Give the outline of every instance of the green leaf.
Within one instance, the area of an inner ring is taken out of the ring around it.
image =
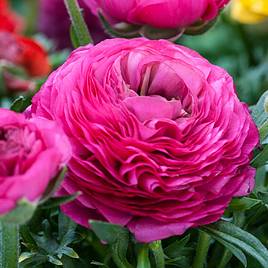
[[[33,237],[40,251],[40,252],[45,253],[52,256],[55,255],[59,247],[59,246],[58,242],[49,235],[44,234],[42,233],[37,234],[32,234]]]
[[[65,247],[61,247],[57,252],[57,253],[60,259],[62,257],[62,253],[63,254],[70,257],[71,258],[79,258],[78,254],[71,248],[69,247],[63,246]]]
[[[87,26],[83,17],[77,1],[78,0],[64,0],[65,5],[67,9],[69,15],[71,19],[72,24],[79,46],[85,45],[91,43],[92,43],[92,39],[88,30]]]
[[[132,266],[128,261],[126,256],[127,256],[128,245],[129,239],[129,234],[127,233],[120,235],[116,241],[116,242],[111,244],[110,247],[112,252],[112,256],[114,261],[119,268],[132,268]]]
[[[92,220],[88,222],[90,223],[92,229],[98,237],[101,240],[105,241],[110,244],[114,243],[122,236],[129,235],[129,234],[128,230],[119,225],[116,225],[105,222]]]
[[[63,196],[57,197],[52,197],[50,198],[45,202],[41,205],[40,206],[41,209],[49,209],[57,207],[63,204],[64,204],[68,203],[76,199],[76,198],[82,193],[78,192],[72,195]]]
[[[256,194],[259,200],[260,200],[266,205],[268,205],[268,192],[258,191]]]
[[[63,263],[58,259],[53,256],[49,255],[48,257],[48,261],[53,264],[57,266],[63,266]]]
[[[247,267],[247,259],[244,253],[238,248],[232,244],[218,237],[216,240],[229,250],[243,265],[245,267]],[[220,261],[222,261],[219,265],[219,267],[225,267],[226,265],[229,261],[231,256],[230,257],[227,251],[226,256],[226,262],[224,258]]]
[[[267,137],[268,135],[268,120],[267,120],[263,123],[264,124],[260,126],[259,131],[260,137],[260,141],[263,143]]]
[[[36,253],[28,252],[24,252],[20,255],[19,259],[19,263],[20,263],[30,258],[31,258],[36,255]]]
[[[26,98],[22,96],[19,96],[11,105],[10,109],[16,112],[23,112],[31,103],[31,102],[30,98]]]
[[[76,235],[75,231],[77,226],[76,223],[66,216],[64,214],[60,213],[58,219],[58,238],[60,242],[61,246],[66,246],[71,243],[76,239]]]
[[[33,255],[27,258],[20,259],[19,266],[21,268],[28,267],[26,268],[37,267],[42,264],[48,261],[48,257],[40,254],[34,253]]]
[[[256,172],[255,181],[255,191],[262,191],[266,189],[265,184],[266,184],[265,180],[266,182],[266,167],[264,166],[257,168]]]
[[[175,266],[182,267],[190,267],[191,265],[192,259],[194,255],[195,251],[195,249],[191,247],[187,246],[187,245],[190,240],[190,234],[188,234],[188,235],[179,240],[177,240],[167,246],[164,250],[164,252],[169,259],[165,261],[167,262],[165,263],[169,263]]]
[[[23,224],[29,220],[32,216],[36,208],[36,204],[31,203],[26,200],[27,199],[21,199],[17,204],[16,208],[14,209],[9,213],[2,216],[0,216],[0,222],[11,223],[19,224]]]
[[[188,234],[188,235],[179,240],[177,240],[174,242],[168,245],[164,250],[165,254],[170,257],[173,258],[179,255],[183,255],[184,251],[186,247],[186,245],[190,240],[190,234]]]
[[[256,225],[262,218],[267,212],[267,208],[262,203],[254,208],[254,210],[249,210],[248,212],[247,219],[245,223],[245,227],[253,225]]]
[[[229,208],[233,211],[245,211],[250,209],[261,203],[261,201],[260,200],[247,197],[242,197],[244,198],[237,198],[233,199],[229,206]]]
[[[256,168],[263,166],[267,163],[268,159],[268,145],[264,145],[262,149],[254,158],[251,162],[251,165]]]
[[[129,238],[129,234],[128,230],[118,225],[111,224],[106,222],[96,221],[89,221],[91,227],[99,239],[107,242],[110,246],[112,252],[112,256],[114,261],[119,268],[131,268],[132,266],[128,261],[126,256],[127,254]]]
[[[261,97],[255,106],[253,106],[250,108],[252,112],[252,116],[259,130],[261,143],[264,144],[268,143],[268,140],[266,139],[268,135],[268,91],[266,91]],[[266,64],[266,68],[265,71],[267,69],[267,65]]]
[[[265,102],[267,99],[268,95],[268,91],[266,91],[261,97],[259,100],[256,105],[250,107],[251,112],[252,112],[251,114],[255,122],[259,129],[260,128],[264,125],[268,118],[268,114],[265,108]]]
[[[260,241],[256,237],[249,233],[241,229],[233,224],[229,222],[220,221],[220,222],[201,228],[216,240],[221,243],[224,241],[225,245],[231,244],[232,246],[227,248],[236,256],[240,255],[239,256],[241,262],[242,261],[241,256],[241,251],[239,255],[239,250],[244,252],[256,259],[264,268],[268,268],[268,251]],[[233,247],[236,247],[237,251],[235,252]]]
[[[64,179],[67,171],[67,167],[63,167],[61,171],[59,171],[59,172],[53,180],[51,181],[50,182],[46,189],[45,193],[44,193],[42,198],[39,204],[43,204],[51,197],[52,197],[59,187],[61,183]]]
[[[89,264],[93,265],[97,265],[95,266],[110,268],[105,264],[97,261],[93,261]]]
[[[33,237],[31,232],[30,231],[30,226],[25,224],[20,226],[20,235],[23,241],[23,243],[27,248],[29,250],[34,251],[38,250],[38,247]]]

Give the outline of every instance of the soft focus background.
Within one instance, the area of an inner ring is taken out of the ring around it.
[[[235,81],[240,99],[250,104],[255,103],[263,92],[267,89],[268,85],[268,24],[264,22],[259,24],[241,24],[230,18],[230,7],[223,13],[214,27],[205,34],[197,36],[184,36],[179,42],[198,51],[213,63],[224,67],[233,77]]]
[[[234,78],[240,99],[250,104],[254,104],[268,85],[268,22],[262,20],[258,21],[249,21],[241,15],[235,14],[238,20],[248,23],[242,24],[230,17],[231,11],[230,5],[222,14],[213,28],[203,35],[191,36],[184,36],[177,42],[196,50],[213,63],[224,67]],[[24,1],[16,0],[12,0],[12,5],[15,10],[24,17],[25,23],[24,33],[27,35],[32,35],[48,49],[53,67],[57,67],[68,55],[68,51],[71,47],[69,35],[69,28],[70,22],[64,7],[62,0],[41,1],[31,0]],[[107,38],[102,29],[98,21],[85,6],[82,1],[80,1],[86,20],[95,43]],[[239,0],[236,0],[232,3],[236,5]]]

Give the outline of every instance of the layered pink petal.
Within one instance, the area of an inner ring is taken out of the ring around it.
[[[4,109],[0,109],[0,198],[1,202],[0,209],[0,215],[11,211],[22,198],[32,202],[37,202],[43,195],[49,183],[57,174],[62,167],[69,161],[71,154],[71,146],[67,138],[63,132],[55,122],[42,118],[37,117],[26,121],[24,114],[18,114],[9,110]]]
[[[253,190],[255,171],[250,165],[253,150],[258,143],[258,131],[245,105],[239,101],[236,95],[232,79],[222,68],[215,66],[190,49],[164,41],[150,41],[143,38],[129,40],[123,39],[107,40],[95,46],[86,46],[75,51],[63,66],[53,73],[34,99],[30,113],[34,116],[41,116],[55,120],[62,128],[71,142],[73,151],[72,158],[68,166],[68,176],[64,182],[59,194],[82,192],[75,202],[62,207],[63,211],[78,223],[88,227],[88,220],[97,219],[128,227],[139,241],[146,242],[181,234],[189,228],[211,223],[219,219],[233,197],[246,195]]]

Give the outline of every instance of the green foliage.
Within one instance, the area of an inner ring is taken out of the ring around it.
[[[71,33],[72,41],[74,41],[74,45],[75,47],[85,45],[92,43],[92,40],[86,24],[83,17],[77,1],[78,0],[64,0],[65,4],[71,19],[72,25],[71,29]]]
[[[45,202],[46,201],[51,197],[53,196],[56,191],[59,187],[62,182],[63,181],[67,171],[67,167],[65,167],[60,170],[53,180],[51,180],[46,189],[45,193],[44,193],[40,202],[41,203]]]
[[[78,259],[79,257],[75,250],[68,246],[72,243],[75,243],[81,239],[76,232],[76,224],[62,214],[57,214],[58,221],[57,222],[58,229],[57,231],[53,228],[55,223],[48,219],[44,219],[41,223],[41,230],[35,234],[28,226],[21,226],[21,234],[25,248],[25,251],[21,254],[20,259],[20,267],[32,267],[40,265],[45,265],[48,263],[53,264],[59,266],[63,266],[65,262],[64,256],[71,259]]]
[[[220,222],[201,228],[206,232],[212,237],[216,240],[222,244],[228,249],[242,262],[245,267],[247,267],[246,259],[244,253],[245,253],[255,258],[264,268],[268,267],[268,251],[264,245],[255,237],[251,234],[241,229],[235,225],[228,222],[220,221]]]
[[[10,109],[16,112],[22,112],[30,105],[31,101],[30,99],[23,96],[19,96],[18,98],[14,100],[14,101],[11,105]]]
[[[0,216],[0,223],[2,222],[8,224],[8,223],[13,224],[22,224],[28,221],[32,216],[36,208],[36,205],[38,204],[32,203],[25,199],[21,199],[17,204],[16,208],[14,209],[9,213]]]

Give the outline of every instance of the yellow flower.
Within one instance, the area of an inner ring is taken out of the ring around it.
[[[268,0],[233,0],[233,3],[231,7],[231,14],[234,19],[242,23],[251,24],[259,23],[267,19],[268,19]]]

